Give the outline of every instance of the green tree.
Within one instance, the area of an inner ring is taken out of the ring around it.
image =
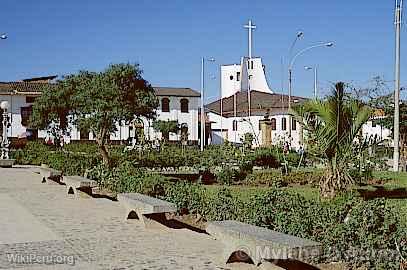
[[[325,197],[334,197],[338,192],[347,188],[354,181],[349,173],[349,162],[352,160],[353,146],[355,140],[359,136],[362,126],[367,122],[371,115],[371,109],[359,101],[346,95],[345,92],[345,84],[342,82],[338,82],[333,90],[333,94],[325,100],[310,100],[301,105],[294,108],[292,113],[308,132],[310,148],[322,158],[326,161],[327,165],[326,173],[321,180],[320,187],[321,194]]]
[[[53,123],[58,122],[62,130],[66,130],[68,127],[67,123],[71,123],[81,129],[89,130],[94,136],[105,165],[111,165],[107,146],[110,135],[117,131],[117,124],[121,122],[128,123],[136,118],[142,117],[155,118],[155,108],[159,105],[152,86],[142,77],[142,71],[138,65],[124,64],[112,64],[105,70],[101,72],[97,72],[81,71],[77,74],[66,76],[53,87],[46,89],[41,97],[34,103],[33,110],[33,114],[31,123],[38,128],[43,128],[48,127]]]
[[[172,133],[176,133],[179,131],[180,127],[177,120],[166,120],[168,121],[160,120],[156,120],[155,122],[154,120],[153,126],[154,130],[161,132],[163,138],[166,143],[169,139],[169,134]]]
[[[394,94],[387,94],[373,99],[370,103],[372,107],[376,108],[376,115],[379,116],[374,119],[374,123],[390,130],[393,137],[394,125]],[[400,157],[401,161],[405,164],[407,163],[407,104],[405,100],[400,103],[400,124],[399,128],[400,134]]]

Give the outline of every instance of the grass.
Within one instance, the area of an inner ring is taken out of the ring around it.
[[[238,197],[244,201],[250,200],[250,197],[260,191],[266,191],[273,188],[269,187],[260,187],[238,186],[229,186],[215,185],[206,186],[208,192],[213,193],[222,188],[225,188],[231,191],[232,195]],[[383,179],[387,180],[383,187],[390,189],[403,188],[407,188],[407,173],[403,172],[397,173],[385,171],[374,172],[374,177],[377,179]],[[311,187],[306,185],[304,186],[300,186],[288,187],[280,188],[289,192],[296,193],[310,200],[316,201],[320,201],[320,196],[318,188]],[[400,214],[401,222],[407,226],[407,199],[387,199],[386,201],[389,206],[397,210]],[[374,187],[371,186],[367,186],[366,189],[370,189],[374,190]]]
[[[388,182],[384,184],[385,187],[390,188],[407,188],[407,172],[401,172],[381,171],[376,171],[378,172],[374,172],[373,176],[378,179],[388,180],[386,181]]]
[[[214,192],[222,188],[226,188],[226,189],[230,190],[233,195],[239,197],[244,201],[249,200],[252,195],[254,195],[260,191],[265,191],[273,189],[272,187],[259,187],[237,186],[233,186],[211,185],[206,186],[208,192]],[[318,189],[308,186],[297,186],[293,187],[285,187],[280,189],[290,192],[298,194],[310,200],[315,200],[315,201],[319,200],[319,193]]]

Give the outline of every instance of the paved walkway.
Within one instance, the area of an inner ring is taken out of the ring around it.
[[[0,169],[0,269],[84,269],[88,270],[97,269],[227,269],[235,267],[227,266],[217,259],[222,252],[222,244],[207,235],[194,232],[184,229],[166,231],[148,230],[141,227],[137,220],[124,221],[124,209],[116,202],[101,198],[76,198],[66,195],[64,186],[48,184],[42,184],[40,176],[34,173],[28,168]]]

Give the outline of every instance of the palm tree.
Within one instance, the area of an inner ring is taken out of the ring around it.
[[[308,140],[309,148],[326,161],[326,171],[320,183],[320,187],[321,195],[325,197],[333,197],[340,191],[344,190],[354,182],[349,173],[349,166],[352,159],[353,144],[360,134],[362,126],[367,122],[371,115],[371,108],[350,97],[345,94],[345,84],[342,82],[337,82],[331,95],[325,100],[310,100],[301,105],[294,107],[292,113],[297,120],[308,133]]]

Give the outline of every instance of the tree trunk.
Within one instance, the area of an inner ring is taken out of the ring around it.
[[[109,167],[111,166],[111,162],[110,160],[108,151],[106,147],[106,139],[107,133],[105,128],[101,128],[103,129],[101,130],[96,137],[96,141],[99,147],[99,153],[101,154],[102,158],[104,164]]]
[[[111,166],[111,164],[108,152],[106,147],[103,143],[103,145],[99,145],[99,151],[102,157],[103,161],[104,164],[109,167]]]

